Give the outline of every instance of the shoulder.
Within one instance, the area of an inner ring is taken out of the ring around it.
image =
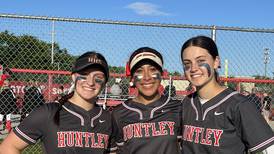
[[[181,102],[183,105],[187,104],[191,104],[190,101],[191,103],[191,99],[197,97],[197,93],[196,92],[194,93],[189,94],[182,99]]]
[[[129,99],[125,101],[118,105],[114,107],[113,112],[117,112],[128,108],[125,107],[129,107],[132,102],[132,99]]]
[[[37,112],[41,114],[42,113],[46,113],[50,115],[51,114],[55,114],[58,109],[60,105],[59,103],[55,102],[51,102],[49,103],[45,103],[37,108],[33,110],[35,111],[33,112]]]
[[[182,100],[177,99],[173,98],[169,98],[169,99],[169,101],[168,98],[169,97],[167,97],[163,100],[166,101],[167,101],[167,99],[169,102],[167,104],[167,105],[172,106],[181,106],[182,104]]]
[[[230,106],[230,108],[231,108],[235,111],[242,111],[247,110],[251,111],[256,110],[256,104],[252,103],[252,100],[247,96],[245,96],[239,93],[236,94],[230,97],[227,101],[228,107]]]
[[[132,107],[131,106],[132,100],[130,99],[127,100],[118,105],[114,107],[112,112],[111,114],[116,118],[122,117],[121,118],[126,115],[127,115],[127,114],[130,110],[128,109]]]

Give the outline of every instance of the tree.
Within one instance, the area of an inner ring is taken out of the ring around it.
[[[0,33],[0,60],[4,62],[4,64],[10,68],[32,69],[45,70],[49,69],[53,70],[57,68],[55,64],[51,64],[51,44],[41,40],[33,36],[27,35],[17,36],[12,33],[7,32],[9,31],[5,31]],[[60,49],[59,45],[56,42],[54,45],[54,59],[56,59],[56,62],[60,64],[58,67],[59,70],[70,70],[72,65],[61,65],[64,64],[72,64],[75,57],[69,55],[67,49]]]

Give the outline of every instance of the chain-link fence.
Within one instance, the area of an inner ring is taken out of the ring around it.
[[[4,14],[0,15],[0,43],[1,81],[0,110],[1,132],[2,138],[7,134],[8,130],[6,124],[7,115],[11,114],[12,127],[16,125],[34,108],[43,103],[53,101],[68,91],[70,84],[70,72],[72,64],[76,57],[84,52],[94,50],[103,54],[108,61],[111,73],[109,81],[106,88],[99,97],[105,100],[109,106],[113,106],[130,97],[134,97],[136,90],[129,87],[129,80],[125,75],[125,65],[131,53],[138,48],[145,46],[149,46],[161,52],[164,58],[164,65],[165,71],[161,89],[162,94],[168,94],[168,85],[172,82],[171,96],[180,99],[192,91],[183,75],[182,64],[180,60],[180,49],[184,41],[196,35],[204,35],[212,37],[217,43],[221,57],[222,64],[219,73],[221,77],[221,81],[226,85],[237,90],[242,93],[247,95],[254,93],[256,97],[249,97],[254,100],[259,99],[260,108],[265,105],[262,102],[264,95],[269,94],[273,99],[274,79],[274,60],[270,59],[274,56],[274,29],[257,29],[228,27],[187,25],[175,24],[140,23],[86,19],[42,17],[32,16],[24,16]]]

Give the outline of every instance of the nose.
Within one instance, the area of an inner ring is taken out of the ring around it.
[[[86,80],[87,84],[91,86],[95,84],[95,81],[93,76],[89,75],[88,75]]]
[[[190,72],[194,72],[197,71],[198,67],[198,64],[196,63],[192,63],[191,67],[190,68]]]
[[[149,80],[153,77],[150,75],[152,75],[149,69],[144,69],[143,76],[143,80]]]

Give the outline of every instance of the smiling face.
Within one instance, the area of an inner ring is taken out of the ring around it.
[[[88,101],[89,101],[97,97],[105,84],[105,77],[104,73],[100,70],[95,68],[87,68],[89,69],[84,69],[84,70],[77,73],[74,73],[72,77],[75,82],[75,96],[83,100]]]
[[[209,54],[207,50],[200,47],[193,46],[189,46],[184,50],[183,55],[183,62],[185,75],[187,79],[191,82],[193,86],[199,87],[203,87],[203,86],[216,81],[215,76],[214,70],[218,68],[219,64],[219,58],[217,55],[216,59],[212,59],[214,58]]]
[[[148,99],[151,100],[158,98],[160,95],[160,93],[158,91],[159,85],[160,87],[161,77],[161,72],[154,66],[149,64],[145,64],[138,68],[136,70],[133,74],[133,81],[135,85],[138,90],[138,94],[137,98],[144,100]]]

